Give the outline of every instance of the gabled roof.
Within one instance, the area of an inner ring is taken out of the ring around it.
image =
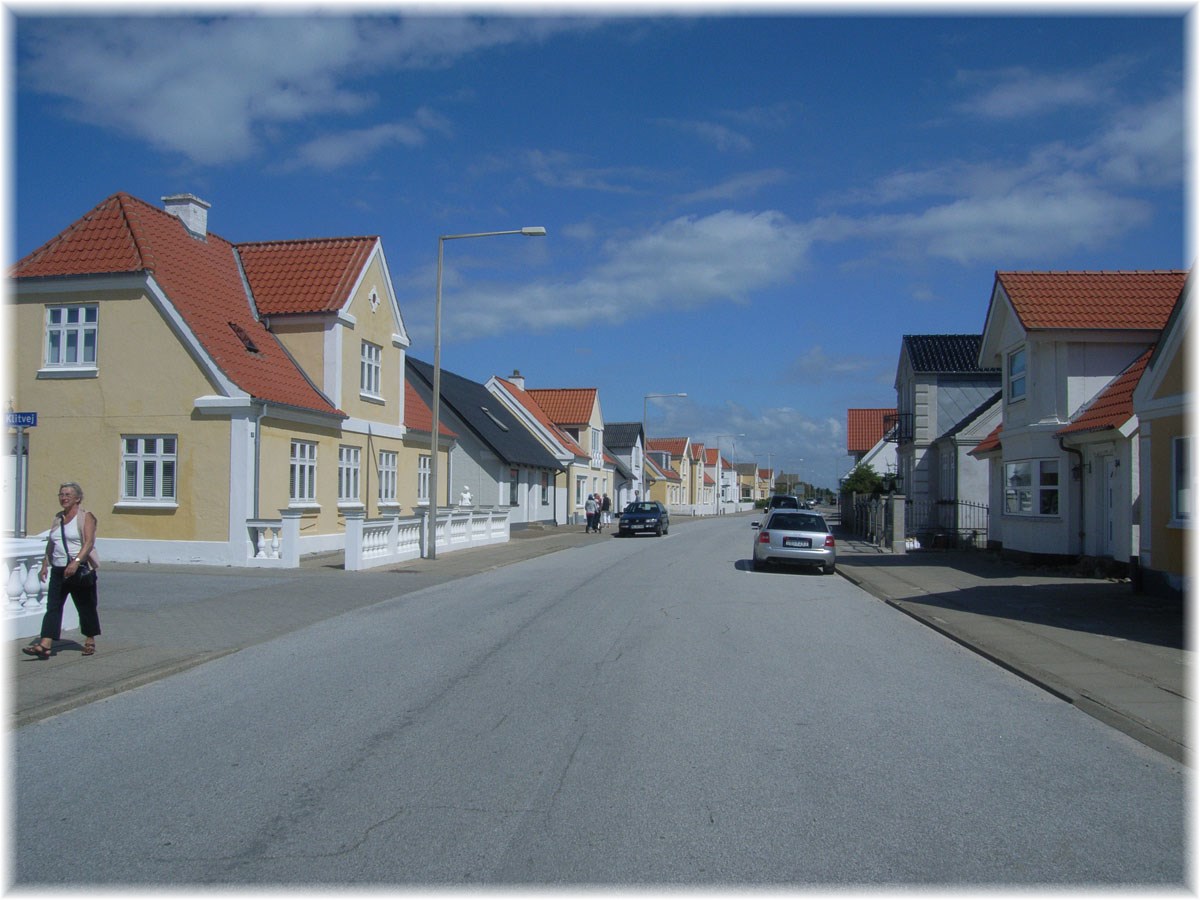
[[[903,343],[914,372],[922,374],[937,374],[998,373],[998,369],[980,369],[978,358],[982,335],[956,334],[936,335],[903,335]]]
[[[410,373],[406,373],[404,386],[405,396],[405,407],[404,424],[409,431],[419,433],[430,434],[432,430],[432,411],[411,382]],[[439,421],[439,435],[444,437],[457,438],[456,433],[447,427],[444,421]]]
[[[640,422],[620,423],[606,422],[604,430],[604,441],[606,446],[615,449],[620,450],[632,448],[636,444],[638,437],[642,435],[642,427]]]
[[[1120,428],[1134,416],[1133,393],[1155,349],[1151,347],[1145,351],[1120,375],[1111,382],[1074,416],[1071,423],[1058,431],[1058,435],[1078,434]]]
[[[896,415],[897,409],[893,408],[859,408],[847,410],[847,452],[851,454],[868,452],[882,439],[887,430],[886,417]]]
[[[590,421],[598,392],[596,388],[578,388],[574,389],[530,389],[526,392],[541,408],[551,420],[560,425],[587,425]]]
[[[579,443],[563,430],[528,392],[509,380],[496,376],[493,380],[536,421],[562,446],[564,450],[578,458],[588,458],[588,454],[583,449]]]
[[[376,237],[351,237],[333,239],[251,243],[236,245],[260,315],[279,315],[291,313],[328,313],[340,311],[346,303],[378,241]]]
[[[256,319],[239,270],[234,245],[210,231],[203,239],[193,236],[177,216],[120,192],[108,198],[48,242],[16,263],[10,273],[17,281],[96,275],[127,274],[151,277],[218,371],[239,389],[254,398],[278,404],[345,417],[312,382],[276,338]]]
[[[443,369],[440,384],[442,401],[503,463],[558,470],[563,468],[557,460],[485,386]],[[406,362],[409,376],[419,380],[422,395],[432,398],[433,366],[407,355]]]
[[[1186,280],[1187,271],[1127,271],[1069,272],[996,272],[996,279],[1008,297],[1025,331],[1042,329],[1131,330],[1162,330]]]
[[[687,449],[689,440],[686,436],[681,438],[659,438],[647,439],[647,449],[656,451],[667,452],[673,457],[683,457]]]

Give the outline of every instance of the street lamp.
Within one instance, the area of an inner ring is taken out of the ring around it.
[[[430,526],[428,559],[436,560],[436,541],[438,498],[438,439],[440,427],[441,339],[441,318],[444,242],[450,240],[519,234],[531,237],[546,236],[546,228],[539,226],[510,230],[438,236],[434,335],[434,345],[430,477]]]
[[[719,498],[722,502],[726,499],[724,495],[724,486],[721,482],[722,457],[720,451],[720,444],[721,438],[726,437],[733,438],[731,456],[736,456],[736,437],[741,436],[745,436],[743,433],[729,434],[719,434],[714,437],[717,444],[718,456],[717,464],[718,478],[718,490]]]
[[[647,424],[647,402],[649,399],[666,398],[686,398],[688,393],[653,393],[644,395],[642,426],[643,424],[643,435],[648,441]]]

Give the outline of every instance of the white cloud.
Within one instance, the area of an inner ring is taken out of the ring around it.
[[[964,72],[959,75],[960,82],[987,84],[983,90],[959,105],[958,110],[992,119],[1012,119],[1044,114],[1071,108],[1093,107],[1110,101],[1113,96],[1115,83],[1129,67],[1129,60],[1116,59],[1082,71],[1052,72],[1038,72],[1022,67],[983,72]]]
[[[689,193],[679,198],[679,203],[690,204],[716,200],[727,201],[738,200],[757,193],[766,188],[787,181],[790,177],[784,169],[768,169],[735,175],[723,181]]]
[[[844,198],[851,204],[896,209],[858,217],[838,213],[814,223],[813,234],[827,241],[843,241],[866,238],[883,242],[891,255],[906,257],[939,257],[965,264],[1051,260],[1080,250],[1099,248],[1146,222],[1153,211],[1149,200],[1129,194],[1130,189],[1183,187],[1183,99],[1175,93],[1154,103],[1119,109],[1091,139],[1073,146],[1058,141],[1037,146],[1019,164],[997,160],[982,163],[953,160],[934,167],[894,172]]]
[[[686,120],[664,118],[656,120],[657,124],[684,132],[714,146],[721,151],[747,151],[753,148],[752,142],[743,135],[719,123],[695,120]]]
[[[600,21],[581,17],[570,19],[458,19],[446,16],[416,18],[260,15],[198,19],[154,16],[122,18],[22,18],[19,22],[19,73],[23,89],[60,98],[70,116],[108,129],[132,133],[162,150],[178,153],[200,164],[219,164],[248,158],[260,150],[270,128],[322,116],[359,113],[375,102],[373,94],[347,86],[368,67],[374,72],[444,66],[483,48],[512,43],[538,41],[560,31],[594,27]],[[309,150],[316,162],[344,152],[332,135]],[[387,143],[387,133],[376,133],[375,137]]]
[[[300,146],[293,159],[285,165],[285,169],[311,168],[321,170],[334,170],[346,164],[368,158],[380,150],[393,146],[417,147],[423,145],[431,132],[447,133],[452,131],[446,119],[426,108],[421,108],[411,121],[380,124],[369,128],[339,132],[318,137]]]
[[[745,302],[755,291],[788,282],[805,263],[809,244],[807,233],[784,215],[773,211],[753,213],[725,211],[705,217],[682,217],[639,233],[607,240],[600,249],[600,260],[576,280],[565,282],[524,280],[520,287],[469,284],[456,286],[453,310],[446,313],[447,331],[463,339],[503,333],[584,327],[596,323],[617,323],[720,303]],[[431,325],[409,321],[410,332],[418,334]],[[445,269],[444,284],[454,284],[455,272]]]

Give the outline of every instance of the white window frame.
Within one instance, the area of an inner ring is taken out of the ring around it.
[[[376,400],[382,400],[381,390],[382,376],[382,359],[383,347],[363,339],[361,343],[360,356],[360,396],[367,399]]]
[[[316,493],[316,484],[318,453],[318,446],[316,442],[292,438],[290,448],[289,475],[289,507],[319,508]]]
[[[601,468],[603,465],[603,433],[602,429],[590,428],[591,450],[591,463],[594,468]]]
[[[360,492],[361,456],[361,448],[353,445],[339,445],[338,452],[338,507],[363,507]]]
[[[508,505],[512,508],[516,508],[520,506],[520,470],[516,467],[510,467],[508,473],[509,486],[508,493]]]
[[[543,471],[541,474],[541,484],[540,497],[541,505],[545,506],[549,505],[550,499],[549,485],[550,479],[550,473]]]
[[[587,476],[583,475],[577,475],[575,486],[575,505],[576,509],[584,507],[586,499],[587,489]]]
[[[1172,439],[1171,496],[1171,525],[1180,526],[1189,526],[1192,516],[1191,507],[1194,501],[1194,460],[1192,456],[1192,440],[1190,436],[1177,436]]]
[[[1007,398],[1009,403],[1019,402],[1025,399],[1027,395],[1028,379],[1028,360],[1027,347],[1023,346],[1007,354],[1007,376],[1008,394]],[[1019,360],[1021,369],[1016,371],[1016,364]]]
[[[123,434],[121,438],[121,478],[118,507],[133,507],[178,508],[178,435],[166,434],[151,435]],[[147,476],[154,487],[147,492]],[[131,477],[133,481],[133,490],[129,490]]]
[[[378,501],[380,506],[393,506],[398,505],[398,451],[380,450],[378,456]]]
[[[427,454],[421,454],[418,461],[417,478],[417,500],[419,505],[428,505],[430,501],[431,456]]]
[[[79,304],[48,305],[46,309],[44,330],[43,367],[39,374],[49,374],[61,377],[76,374],[94,376],[98,367],[98,303],[93,303]]]
[[[1032,459],[1005,463],[1004,502],[1004,515],[1015,516],[1053,518],[1061,515],[1061,468],[1059,459]]]

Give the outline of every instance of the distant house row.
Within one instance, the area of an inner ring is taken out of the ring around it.
[[[1185,378],[1186,346],[1190,345],[1190,281],[1185,271],[1137,272],[997,272],[981,335],[904,335],[896,379],[896,406],[848,410],[847,448],[856,463],[869,463],[912,503],[940,505],[942,514],[966,502],[988,506],[987,542],[1018,558],[1055,561],[1094,557],[1127,565],[1149,589],[1174,595],[1184,591],[1194,472],[1188,411],[1192,400]]]
[[[12,531],[36,533],[48,527],[59,482],[76,481],[85,487],[85,507],[101,516],[100,551],[112,560],[243,565],[260,551],[258,534],[282,515],[298,517],[301,554],[338,551],[345,546],[347,518],[400,516],[431,507],[431,455],[437,452],[441,491],[437,507],[504,509],[513,528],[581,522],[587,495],[608,495],[617,509],[639,496],[658,499],[680,512],[708,514],[764,487],[741,478],[719,452],[684,438],[647,441],[641,423],[606,423],[596,388],[532,388],[518,371],[480,383],[443,371],[440,428],[432,435],[432,365],[414,357],[380,239],[371,237],[231,243],[208,229],[209,204],[189,193],[165,197],[161,208],[120,192],[104,200],[11,269],[14,408],[38,414],[19,461],[11,452],[7,483],[23,483],[28,502],[13,513]]]

